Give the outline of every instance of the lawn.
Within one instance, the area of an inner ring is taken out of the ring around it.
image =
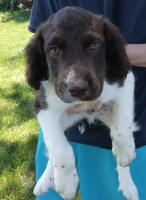
[[[32,104],[33,100],[34,92],[25,82],[25,59],[23,53],[24,48],[27,43],[32,36],[27,30],[28,21],[30,13],[29,11],[16,11],[12,13],[8,12],[2,12],[1,10],[0,15],[0,200],[33,200],[36,198],[32,193],[35,182],[35,166],[34,166],[36,147],[37,149],[37,140],[38,136],[39,126],[34,113]],[[77,200],[81,199],[78,196],[76,199]]]

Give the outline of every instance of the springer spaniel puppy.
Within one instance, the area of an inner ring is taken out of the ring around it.
[[[65,7],[50,17],[47,22],[40,26],[34,37],[26,47],[27,69],[26,75],[29,85],[37,91],[34,104],[37,117],[43,132],[43,136],[49,156],[49,160],[46,168],[43,174],[37,183],[34,190],[34,195],[40,195],[46,192],[52,187],[65,199],[74,199],[78,185],[78,177],[75,165],[75,160],[73,151],[64,134],[65,130],[74,125],[80,120],[87,119],[89,123],[94,123],[95,118],[101,121],[110,128],[110,134],[112,141],[112,151],[117,161],[117,170],[119,177],[120,189],[128,200],[138,200],[138,193],[131,177],[128,165],[136,157],[133,133],[136,129],[134,121],[134,77],[131,70],[125,50],[125,42],[118,30],[112,23],[102,17],[77,7]]]

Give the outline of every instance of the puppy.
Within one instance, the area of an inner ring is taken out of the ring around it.
[[[80,120],[87,119],[89,123],[93,123],[95,119],[102,121],[110,130],[110,134],[112,141],[112,151],[117,161],[117,170],[119,175],[120,189],[128,200],[138,200],[138,193],[130,175],[129,165],[136,155],[133,133],[136,129],[134,121],[134,77],[131,70],[125,50],[125,42],[118,30],[112,23],[102,17],[77,7],[65,7],[50,17],[47,22],[40,26],[34,37],[26,47],[27,69],[26,75],[29,85],[37,91],[34,104],[37,117],[43,132],[43,136],[49,156],[49,160],[46,168],[42,176],[37,183],[34,190],[34,195],[40,195],[46,192],[52,187],[65,199],[71,199],[75,196],[78,185],[78,177],[75,165],[75,160],[73,151],[64,134],[65,130],[74,125]]]

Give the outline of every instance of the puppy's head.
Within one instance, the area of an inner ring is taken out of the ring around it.
[[[115,82],[122,84],[130,68],[130,67],[125,50],[125,42],[123,38],[116,27],[110,22],[101,17],[84,10],[84,9],[72,7],[66,7],[50,17],[48,21],[45,24],[41,25],[31,42],[26,46],[27,68],[27,81],[34,89],[39,89],[41,81],[45,80],[49,80],[54,87],[59,98],[68,103],[78,100],[85,101],[97,99],[101,92],[103,87],[103,83],[105,79],[111,84]]]

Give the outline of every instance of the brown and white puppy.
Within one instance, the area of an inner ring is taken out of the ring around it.
[[[48,191],[49,187],[54,187],[65,199],[72,199],[76,193],[78,182],[78,177],[75,165],[75,161],[73,151],[64,134],[64,131],[75,124],[79,120],[86,118],[90,123],[97,119],[101,120],[106,125],[110,128],[110,135],[112,139],[112,149],[117,161],[117,170],[119,174],[120,189],[128,200],[138,200],[138,195],[137,190],[131,178],[128,166],[135,157],[135,147],[133,133],[135,129],[133,108],[134,110],[134,80],[125,50],[125,42],[118,30],[112,23],[102,17],[94,14],[83,9],[75,7],[65,7],[50,17],[47,22],[40,26],[34,37],[26,47],[27,69],[27,80],[31,87],[35,88],[37,92],[35,100],[35,108],[38,120],[43,131],[43,136],[50,158],[45,171],[35,187],[34,192],[36,195],[40,195]],[[86,106],[90,108],[95,107],[95,112],[86,112]],[[80,108],[79,103],[82,107],[81,112],[77,112],[77,109],[73,114],[73,109]]]

